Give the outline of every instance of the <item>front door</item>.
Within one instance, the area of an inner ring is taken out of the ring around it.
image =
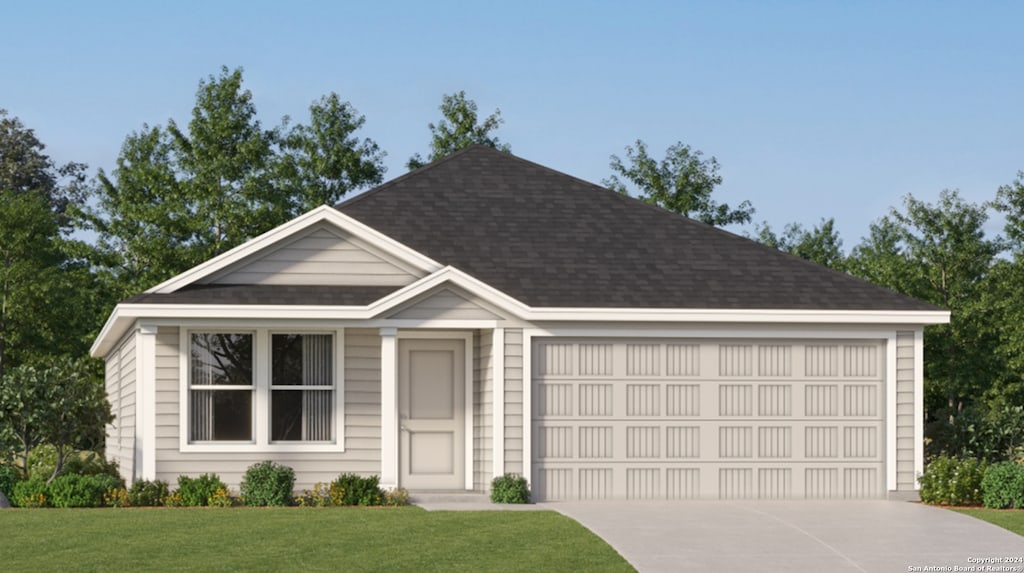
[[[399,363],[400,485],[409,489],[430,490],[463,489],[465,484],[465,342],[460,339],[399,339]]]

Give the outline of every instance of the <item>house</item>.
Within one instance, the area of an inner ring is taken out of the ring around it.
[[[923,327],[950,320],[943,310],[507,154],[479,146],[463,150],[333,207],[318,208],[117,305],[91,350],[106,361],[106,385],[116,418],[108,428],[107,455],[118,461],[125,477],[174,481],[179,474],[217,473],[236,488],[247,466],[268,458],[294,467],[300,489],[347,472],[379,475],[383,486],[421,490],[487,490],[492,477],[510,472],[526,475],[538,500],[621,498],[853,498],[914,497],[923,457]]]

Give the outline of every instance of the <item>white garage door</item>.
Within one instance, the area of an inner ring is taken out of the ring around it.
[[[736,498],[868,498],[884,496],[884,347],[882,342],[839,340],[816,341],[680,340],[611,340],[544,338],[533,341],[533,491],[537,500]]]

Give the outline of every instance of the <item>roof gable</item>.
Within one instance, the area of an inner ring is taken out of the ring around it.
[[[620,308],[935,311],[936,307],[603,188],[505,153],[475,145],[338,205],[337,209],[435,260],[458,269],[533,308]]]
[[[343,232],[331,223],[320,222],[286,240],[273,245],[198,281],[202,284],[237,285],[348,285],[405,286],[424,276],[425,272],[368,243]]]

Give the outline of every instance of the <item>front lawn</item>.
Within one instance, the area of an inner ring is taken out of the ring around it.
[[[951,510],[979,519],[989,522],[1022,536],[1024,536],[1024,510],[1005,510],[978,508],[956,508]]]
[[[633,571],[632,567],[605,542],[571,519],[551,511],[428,512],[416,507],[398,508],[246,508],[14,510],[0,510],[0,534],[3,538],[0,561],[6,571],[72,570],[77,571],[475,571]]]

